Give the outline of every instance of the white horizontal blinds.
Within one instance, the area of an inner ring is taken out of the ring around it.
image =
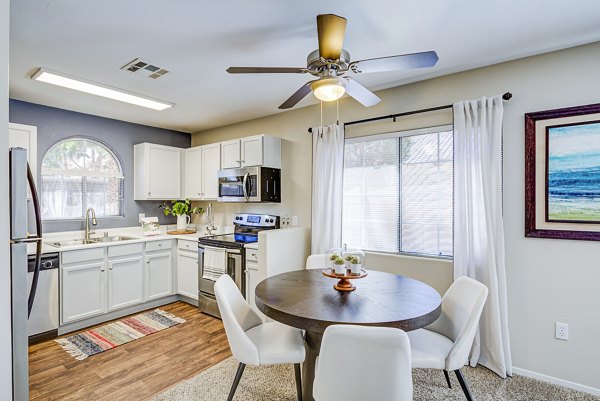
[[[54,145],[46,154],[42,162],[42,180],[41,191],[42,215],[43,219],[68,219],[83,218],[88,207],[94,207],[97,217],[124,216],[124,180],[120,164],[117,158],[105,145],[87,138],[70,138]]]
[[[404,137],[401,139],[401,169],[402,173],[400,206],[401,210],[401,219],[399,223],[401,234],[400,251],[430,255],[451,256],[452,250],[452,132],[445,132]]]
[[[390,252],[398,252],[398,232],[397,228],[398,216],[399,177],[398,162],[398,138],[355,142],[345,144],[344,173],[342,239],[349,247]]]
[[[452,256],[452,205],[453,135],[451,130],[429,129],[413,134],[408,132],[352,139],[347,141],[345,147],[345,158],[342,241],[350,247],[386,252],[402,252],[441,256]]]

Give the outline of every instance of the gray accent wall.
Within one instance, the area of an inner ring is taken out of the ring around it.
[[[96,139],[110,147],[120,159],[122,165],[124,176],[125,193],[124,218],[114,218],[98,219],[98,229],[135,226],[139,224],[138,219],[139,213],[144,213],[148,216],[158,216],[161,224],[172,224],[176,221],[171,217],[163,216],[158,208],[160,202],[152,201],[133,201],[134,175],[133,152],[135,144],[147,142],[184,148],[191,147],[191,136],[187,133],[147,126],[86,114],[10,99],[9,106],[9,122],[32,125],[37,127],[38,183],[41,183],[40,172],[42,159],[48,149],[54,144],[61,140],[69,137],[80,136]],[[80,230],[84,228],[83,220],[54,220],[43,222],[43,232],[52,232]]]

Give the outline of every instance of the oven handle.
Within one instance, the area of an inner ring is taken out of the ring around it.
[[[249,173],[247,173],[244,175],[243,182],[243,193],[246,200],[247,201],[249,200],[249,196],[247,188],[248,179],[249,177]]]

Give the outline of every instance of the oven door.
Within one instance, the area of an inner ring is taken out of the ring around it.
[[[218,175],[218,185],[219,195],[218,200],[221,202],[260,202],[260,168],[254,167],[248,168],[219,170]]]

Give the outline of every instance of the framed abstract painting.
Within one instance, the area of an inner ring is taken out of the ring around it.
[[[525,114],[525,237],[589,240],[600,240],[600,104],[589,105],[530,113]]]

